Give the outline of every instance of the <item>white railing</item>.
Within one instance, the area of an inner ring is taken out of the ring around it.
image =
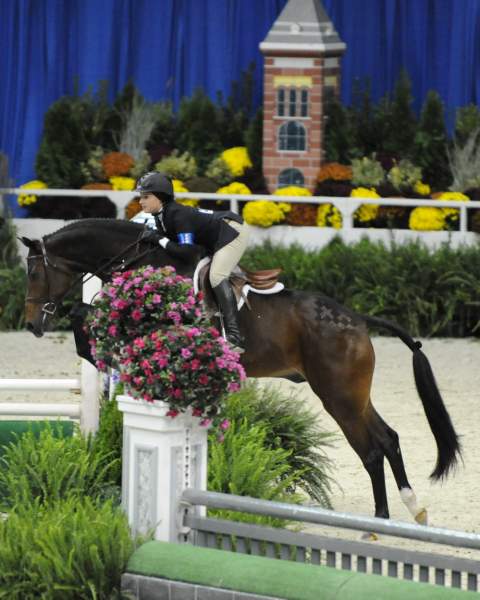
[[[46,403],[26,402],[22,403],[6,402],[0,402],[0,416],[30,416],[34,417],[53,416],[79,419],[81,428],[85,433],[97,431],[98,426],[99,410],[100,379],[96,368],[87,361],[81,360],[81,373],[79,379],[7,379],[0,379],[0,391],[71,391],[80,393],[81,397],[80,403]],[[97,294],[101,287],[101,281],[95,277],[86,282],[83,287],[83,301],[90,303],[93,297]]]
[[[212,200],[224,200],[230,202],[230,210],[239,213],[239,201],[244,202],[258,200],[265,200],[277,202],[282,202],[314,204],[332,203],[342,214],[342,230],[355,229],[353,215],[357,208],[363,204],[369,205],[411,207],[427,206],[437,208],[454,208],[459,210],[459,232],[467,232],[467,210],[480,208],[480,201],[471,201],[465,202],[424,199],[384,198],[364,198],[313,196],[286,196],[254,194],[250,195],[232,194],[223,194],[199,192],[175,193],[176,198]],[[138,197],[138,193],[123,191],[97,190],[45,189],[0,188],[0,199],[4,195],[21,195],[91,197],[108,197],[117,208],[117,218],[124,218],[124,210],[133,198]]]

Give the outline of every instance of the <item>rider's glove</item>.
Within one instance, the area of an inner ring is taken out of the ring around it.
[[[142,233],[140,237],[140,241],[148,242],[154,244],[158,244],[161,236],[160,236],[159,232],[152,229],[145,229]]]

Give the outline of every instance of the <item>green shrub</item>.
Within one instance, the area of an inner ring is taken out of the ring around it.
[[[245,419],[250,426],[260,426],[265,429],[267,434],[264,443],[273,450],[280,448],[288,452],[286,459],[289,468],[286,474],[299,473],[292,484],[287,490],[294,492],[300,489],[312,499],[325,507],[330,507],[331,478],[332,464],[326,453],[334,440],[333,434],[321,430],[315,415],[299,398],[297,393],[284,393],[274,386],[262,386],[249,381],[241,390],[229,397],[221,415],[235,424]]]
[[[87,497],[80,499],[74,497],[45,506],[35,503],[23,506],[10,514],[6,520],[0,522],[0,598],[11,600],[28,600],[38,598],[53,600],[109,599],[120,598],[120,581],[128,560],[135,548],[124,512],[108,501],[100,505]]]
[[[122,464],[121,466],[123,439],[123,413],[118,409],[118,405],[115,399],[110,400],[104,396],[100,404],[99,427],[95,435],[93,442],[93,446],[94,452],[100,455],[110,455],[113,464],[109,472],[108,480],[112,486],[116,486],[120,491],[121,485]]]
[[[155,170],[166,174],[172,177],[183,181],[196,176],[197,172],[197,167],[195,159],[188,151],[180,155],[178,151],[176,150],[171,154],[155,164]]]
[[[450,168],[453,178],[453,182],[450,188],[453,191],[463,192],[470,189],[480,187],[480,126],[470,133],[463,144],[455,141],[452,149],[448,152],[448,156]]]
[[[65,436],[60,428],[55,429],[55,424],[48,424],[37,436],[32,430],[22,435],[16,443],[12,442],[5,447],[5,451],[0,461],[0,496],[5,507],[33,505],[36,501],[41,505],[72,497],[80,498],[84,496],[99,498],[111,493],[111,473],[119,462],[101,448],[97,451],[93,451],[93,437],[85,437],[78,432],[73,436]]]
[[[266,427],[260,424],[252,425],[246,418],[232,422],[225,434],[222,442],[215,442],[212,438],[209,447],[208,474],[208,489],[212,491],[278,501],[298,502],[299,498],[290,490],[302,473],[291,470],[288,460],[290,452],[281,448],[271,449],[268,445],[266,438],[268,433]],[[269,517],[255,516],[223,510],[213,510],[208,512],[220,518],[267,524],[271,526],[278,526],[284,522]]]
[[[396,322],[407,329],[413,336],[463,336],[478,333],[480,326],[480,309],[477,304],[480,293],[480,283],[476,275],[480,270],[480,254],[478,246],[465,246],[454,249],[446,244],[435,250],[430,250],[421,242],[387,246],[381,243],[373,243],[365,239],[358,243],[347,245],[337,238],[321,250],[307,251],[298,245],[286,247],[266,243],[246,252],[241,263],[248,269],[266,269],[282,265],[283,271],[281,279],[289,288],[315,291],[325,294],[360,313],[381,316]]]

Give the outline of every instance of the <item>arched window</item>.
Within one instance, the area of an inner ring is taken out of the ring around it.
[[[278,187],[286,187],[291,185],[303,187],[304,185],[304,177],[302,173],[298,169],[294,168],[288,168],[279,173],[278,179]]]
[[[285,151],[306,151],[306,135],[304,126],[302,124],[295,121],[291,121],[280,126],[279,131],[279,136],[278,149]]]

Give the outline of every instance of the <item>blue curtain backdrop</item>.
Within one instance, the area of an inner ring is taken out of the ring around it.
[[[220,90],[228,97],[231,84],[253,60],[256,65],[256,106],[261,102],[263,63],[258,47],[287,0],[0,0],[0,150],[6,153],[10,162],[10,173],[17,185],[34,177],[34,162],[42,132],[44,114],[51,103],[63,95],[73,93],[76,86],[81,93],[90,86],[96,90],[99,80],[107,80],[111,99],[119,92],[128,80],[132,80],[144,96],[149,100],[171,99],[176,106],[182,97],[201,85],[213,99]],[[428,90],[436,89],[443,99],[451,122],[455,108],[480,101],[480,0],[323,0],[323,4],[347,46],[343,62],[342,101],[350,103],[354,79],[371,78],[372,97],[376,100],[392,89],[401,67],[407,68],[413,84],[417,112]]]

